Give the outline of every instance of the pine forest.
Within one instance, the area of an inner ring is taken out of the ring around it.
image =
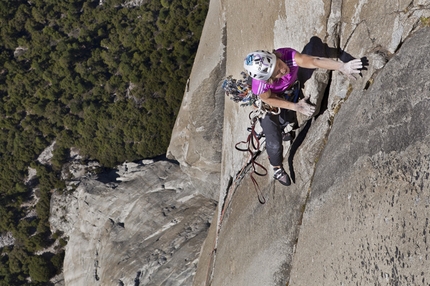
[[[120,0],[0,0],[0,236],[8,234],[14,238],[13,245],[0,246],[0,285],[46,285],[50,278],[61,272],[67,238],[60,233],[51,233],[49,224],[50,196],[54,190],[64,190],[65,184],[60,175],[63,164],[69,160],[71,147],[76,148],[85,160],[96,160],[105,168],[111,168],[122,162],[154,157],[165,153],[194,59],[209,4],[209,0],[143,0],[137,3]],[[55,141],[51,164],[41,164],[36,158]],[[30,184],[26,182],[30,168],[37,170],[37,179]],[[35,205],[27,204],[35,195],[38,199]],[[55,251],[43,251],[56,243]]]

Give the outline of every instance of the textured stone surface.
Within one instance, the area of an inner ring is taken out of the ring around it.
[[[317,181],[331,182],[319,188],[324,191],[339,180],[344,180],[344,193],[353,184],[360,180],[365,182],[373,171],[352,173],[344,179],[341,174],[352,167],[337,152],[344,149],[352,157],[350,146],[361,145],[354,155],[362,153],[365,159],[371,144],[378,155],[380,144],[395,153],[407,148],[418,148],[423,153],[424,147],[408,147],[413,132],[400,133],[402,124],[417,111],[413,126],[423,127],[427,106],[410,108],[414,98],[405,98],[396,103],[403,107],[394,112],[403,116],[397,124],[388,117],[374,122],[374,131],[362,128],[358,133],[355,127],[358,122],[369,121],[368,110],[375,116],[383,111],[389,115],[393,106],[389,97],[380,97],[384,93],[390,93],[396,99],[402,98],[403,85],[409,85],[407,78],[404,83],[389,81],[377,86],[376,82],[383,71],[390,77],[401,69],[409,72],[409,76],[420,75],[422,80],[427,78],[423,72],[413,73],[414,66],[401,67],[392,64],[388,70],[384,65],[396,60],[396,54],[406,38],[421,28],[421,17],[430,17],[429,1],[412,2],[398,1],[382,5],[378,2],[362,1],[301,1],[300,5],[290,1],[280,3],[254,1],[238,2],[222,0],[227,23],[226,36],[227,74],[240,75],[243,55],[254,49],[270,49],[283,46],[289,46],[313,55],[338,57],[346,61],[353,57],[367,57],[369,65],[357,81],[350,81],[338,72],[304,71],[305,91],[318,106],[319,114],[311,121],[298,117],[302,125],[292,146],[285,143],[287,149],[284,163],[295,183],[286,188],[272,181],[270,177],[257,177],[258,182],[268,201],[265,205],[259,205],[249,173],[236,186],[233,180],[249,157],[233,149],[234,143],[246,139],[247,112],[228,100],[224,112],[222,169],[220,186],[220,207],[227,197],[228,209],[224,212],[220,209],[204,246],[194,285],[290,285],[321,285],[322,281],[327,285],[377,285],[386,281],[387,269],[376,274],[384,279],[369,276],[373,257],[396,259],[402,249],[393,247],[387,251],[382,243],[368,250],[366,243],[393,236],[395,229],[380,225],[372,225],[380,228],[379,237],[372,238],[371,226],[356,244],[366,248],[368,259],[352,261],[345,259],[335,263],[344,271],[333,274],[338,280],[324,280],[322,269],[328,268],[319,252],[329,256],[330,261],[337,261],[347,254],[366,256],[349,241],[336,241],[336,236],[348,231],[358,233],[364,229],[359,217],[348,226],[340,214],[350,200],[335,200],[338,189],[331,191],[333,202],[317,201],[314,189]],[[363,190],[372,191],[372,183],[353,186],[358,190],[350,199],[360,203],[355,210],[365,215],[371,201],[375,210],[383,209],[389,198],[395,202],[397,197],[409,207],[416,203],[416,197],[400,196],[396,191],[373,202]],[[394,225],[414,233],[408,245],[423,237],[425,222],[418,220],[409,226],[402,226],[401,221],[407,221],[410,216],[403,208],[396,210]],[[377,176],[381,188],[393,178],[387,164],[394,154],[371,158],[385,168],[392,177]],[[333,123],[342,112],[347,113],[345,106],[351,107],[348,121],[334,129]],[[334,132],[339,139],[339,145],[333,144],[330,150],[326,150],[327,139],[333,137]],[[320,219],[321,213],[310,212],[312,203],[325,210],[326,217]],[[337,167],[320,165],[321,153]],[[353,279],[344,280],[346,270],[362,274]],[[409,172],[417,173],[418,163],[410,162],[407,166]],[[257,160],[265,166],[270,166],[264,152]],[[336,242],[329,253],[317,247],[329,245]],[[370,90],[381,100],[379,105],[374,105]],[[393,141],[384,138],[379,134],[397,132],[390,137]],[[309,260],[308,247],[319,263]],[[408,279],[418,279],[414,272],[408,272]],[[427,198],[424,193],[419,197],[425,207]],[[411,86],[421,93],[426,87]],[[426,56],[425,48],[414,49]],[[247,7],[245,21],[241,7]],[[420,242],[420,252],[425,251],[424,243]],[[320,177],[316,178],[315,170],[320,170]],[[326,227],[330,218],[332,230]],[[402,150],[396,149],[398,145],[404,146]],[[304,246],[297,248],[297,241]],[[231,200],[228,194],[234,190]],[[367,160],[360,163],[371,165]],[[398,167],[397,175],[403,168]],[[399,129],[391,129],[398,124]],[[209,255],[215,249],[215,255]]]
[[[423,29],[404,43],[400,51],[388,63],[367,92],[353,92],[336,117],[325,149],[317,166],[312,183],[310,199],[307,204],[291,275],[291,285],[429,285],[430,248],[429,232],[430,200],[430,146],[430,130],[427,119],[430,106],[430,57],[427,52],[430,48],[430,29]]]
[[[170,144],[167,151],[167,156],[180,162],[182,170],[189,175],[191,181],[201,194],[209,198],[218,199],[221,164],[222,142],[222,131],[224,107],[224,93],[220,87],[225,74],[225,59],[224,55],[225,45],[225,24],[219,1],[211,1],[195,60],[176,122],[173,130]]]
[[[0,248],[2,248],[6,246],[13,245],[15,241],[14,237],[13,237],[12,233],[8,232],[4,233],[1,233],[0,236]]]
[[[190,285],[194,276],[199,252],[215,210],[215,202],[198,194],[178,165],[165,161],[159,161],[148,165],[125,163],[117,172],[102,176],[87,178],[82,177],[77,189],[70,194],[56,195],[52,197],[51,212],[51,224],[54,231],[61,229],[69,239],[66,249],[64,268],[64,280],[66,285]]]

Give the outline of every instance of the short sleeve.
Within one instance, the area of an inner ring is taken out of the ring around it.
[[[263,93],[268,91],[270,89],[270,85],[266,83],[267,82],[261,80],[253,79],[252,82],[252,92],[257,95],[259,95]]]
[[[295,54],[298,52],[294,49],[290,48],[281,48],[274,51],[278,52],[281,56],[281,58],[288,66],[292,67],[293,66],[298,66],[295,60]]]

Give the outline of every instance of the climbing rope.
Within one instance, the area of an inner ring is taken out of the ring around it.
[[[253,175],[263,176],[267,175],[267,170],[264,166],[259,163],[255,161],[256,157],[261,153],[260,146],[260,138],[262,137],[262,133],[258,134],[255,130],[255,125],[258,118],[265,115],[268,111],[264,111],[260,108],[253,111],[249,115],[251,125],[250,132],[246,140],[236,143],[235,148],[236,150],[244,152],[248,152],[250,158],[247,163],[247,165],[251,166],[252,170],[250,177],[254,185],[257,195],[258,199],[261,204],[265,204],[266,201],[262,193],[257,181]],[[244,144],[246,148],[239,147]],[[257,170],[260,169],[260,171]]]

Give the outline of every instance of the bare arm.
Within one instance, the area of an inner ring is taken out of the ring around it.
[[[321,68],[329,70],[338,70],[342,67],[343,63],[327,58],[317,57],[306,55],[307,54],[296,53],[295,56],[295,60],[296,62],[300,67],[313,69],[317,68]]]
[[[341,72],[347,76],[351,79],[356,79],[354,74],[359,74],[363,66],[361,59],[355,59],[346,63],[345,63],[327,58],[310,56],[305,54],[297,53],[295,55],[295,60],[297,64],[301,67],[306,68],[312,68],[310,69],[320,68],[330,70],[337,70]]]

